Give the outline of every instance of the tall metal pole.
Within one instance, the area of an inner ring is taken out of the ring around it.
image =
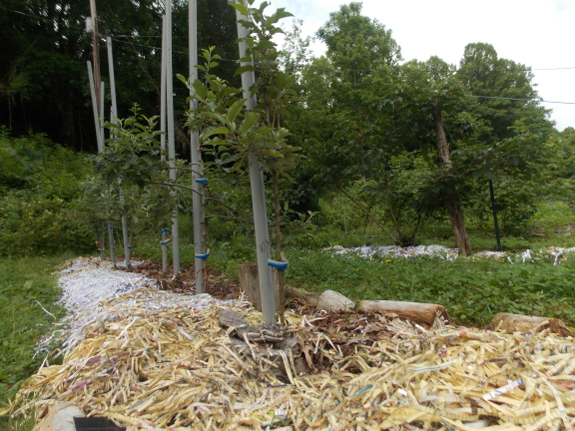
[[[248,157],[249,162],[250,180],[255,231],[258,273],[264,323],[273,323],[276,310],[272,269],[268,264],[270,257],[270,244],[268,228],[263,173],[256,154]],[[247,71],[241,74],[243,92],[243,96],[246,100],[246,108],[250,110],[254,109],[256,105],[256,95],[251,96],[250,89],[255,82],[255,73]],[[239,21],[237,25],[238,39],[243,39],[250,33]],[[247,46],[246,42],[240,41],[239,46],[240,58],[245,57]],[[236,9],[236,17],[238,21],[249,19]],[[241,66],[246,66],[253,63],[249,62],[241,62]]]
[[[102,136],[100,132],[99,109],[98,99],[96,95],[93,71],[91,62],[87,60],[87,64],[89,80],[91,93],[93,112],[94,117],[96,134],[98,150],[99,153],[103,152],[103,145]]]
[[[115,124],[118,114],[115,83],[114,63],[113,56],[112,41],[110,37],[106,37],[107,45],[108,60],[109,72],[111,99],[111,109],[112,117],[110,121]]]
[[[101,88],[100,111],[100,128],[99,132],[102,145],[102,152],[104,149],[105,136],[104,133],[104,123],[105,117],[104,106],[105,84],[101,82]],[[108,221],[108,231],[110,251],[110,256],[111,260],[114,265],[116,264],[116,251],[114,234],[113,230],[112,221]],[[111,197],[111,188],[110,190],[110,199]]]
[[[162,26],[162,38],[161,61],[161,84],[160,129],[162,133],[160,137],[161,143],[161,160],[165,161],[166,139],[166,87],[167,81],[166,77],[167,67],[166,42],[167,37],[166,34],[166,15],[164,14]],[[168,263],[168,252],[166,242],[166,233],[164,228],[162,231],[162,239],[161,243],[162,251],[162,272],[164,275],[167,271]]]
[[[203,174],[203,169],[200,152],[198,131],[193,131],[190,137],[191,147],[193,203],[194,248],[195,256],[196,288],[196,293],[202,293],[203,291],[206,261],[205,262],[206,250],[205,237],[204,232],[205,228],[202,199],[203,190],[202,185],[198,180],[202,178]],[[192,83],[198,78],[198,74],[196,66],[198,58],[197,41],[197,0],[189,0],[189,61],[190,79]],[[195,109],[195,102],[190,99],[190,110]],[[194,90],[190,90],[191,95]]]
[[[163,18],[162,33],[161,64],[161,90],[160,123],[160,129],[162,133],[161,137],[160,135],[162,155],[161,153],[161,160],[165,160],[166,140],[166,87],[167,81],[166,77],[167,67],[166,42],[166,14]]]
[[[101,91],[101,78],[100,69],[99,46],[97,16],[95,0],[90,0],[90,6],[92,23],[93,39],[92,38],[93,46],[94,75],[95,82],[96,106],[100,107]]]
[[[116,94],[115,81],[114,65],[112,45],[112,40],[108,36],[106,40],[107,44],[108,61],[109,71],[110,86],[111,102],[111,117],[110,122],[116,125],[117,121],[118,113]],[[129,242],[129,235],[127,222],[125,214],[125,198],[122,186],[120,181],[119,187],[120,201],[122,207],[121,226],[122,224],[123,245],[126,269],[130,270],[132,269],[131,264],[131,250]]]
[[[166,23],[167,31],[166,36],[167,74],[167,84],[166,88],[167,96],[167,110],[168,142],[170,173],[170,181],[176,182],[175,155],[174,111],[173,104],[173,79],[172,56],[172,0],[166,1]],[[178,275],[180,271],[179,240],[178,217],[177,208],[174,208],[172,220],[172,239],[174,276]]]
[[[99,132],[101,136],[102,148],[103,150],[105,143],[105,130],[104,126],[105,116],[105,83],[101,81],[100,103],[99,126]]]

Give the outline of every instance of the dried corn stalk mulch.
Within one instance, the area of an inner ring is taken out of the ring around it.
[[[241,302],[227,304],[203,299],[203,307],[149,307],[167,293],[145,288],[118,295],[100,303],[101,309],[123,311],[116,317],[93,322],[85,327],[82,339],[67,350],[63,364],[44,367],[23,386],[11,410],[15,415],[35,406],[39,412],[55,401],[70,401],[80,406],[87,414],[106,416],[133,430],[270,429],[288,427],[292,429],[359,430],[393,429],[532,430],[544,429],[569,430],[575,428],[575,352],[572,338],[561,338],[545,332],[527,335],[448,328],[429,330],[374,314],[351,324],[353,337],[315,327],[326,317],[320,313],[304,316],[286,311],[286,329],[299,339],[302,355],[311,370],[307,375],[296,375],[294,359],[289,351],[281,356],[287,377],[280,382],[271,369],[277,366],[258,353],[270,347],[261,342],[250,344],[248,353],[234,350],[229,335],[234,328],[222,329],[218,321],[219,309],[228,308],[242,314],[248,324],[258,322],[261,315]],[[379,337],[374,328],[385,329],[386,337]]]

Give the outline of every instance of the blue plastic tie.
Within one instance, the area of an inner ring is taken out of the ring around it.
[[[108,225],[108,228],[113,229],[115,229],[115,226],[111,225]]]
[[[285,271],[288,268],[289,262],[285,261],[286,260],[279,261],[275,261],[270,259],[269,261],[268,259],[268,265],[281,271]]]
[[[114,250],[117,248],[115,247],[111,247],[109,248]]]
[[[165,232],[172,233],[170,229],[166,228],[162,229],[160,233],[163,234]]]
[[[171,240],[169,239],[165,241],[161,241],[160,244],[162,246],[164,246],[168,244]]]
[[[132,245],[128,245],[128,249],[132,249],[134,247]]]
[[[202,254],[197,254],[196,253],[195,258],[200,259],[205,259],[209,258],[210,254],[210,253],[209,249],[206,253]]]
[[[205,185],[208,184],[208,180],[204,178],[200,178],[202,179],[196,179],[195,182]]]

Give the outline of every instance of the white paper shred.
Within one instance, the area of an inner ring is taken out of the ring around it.
[[[218,300],[206,293],[195,295],[170,292],[156,289],[156,281],[138,273],[122,271],[114,268],[110,262],[93,258],[87,259],[79,258],[68,261],[68,267],[60,272],[59,286],[63,291],[59,302],[67,311],[67,316],[60,324],[64,329],[54,331],[38,344],[36,353],[49,351],[48,346],[52,340],[57,338],[63,341],[62,354],[81,341],[87,333],[96,331],[107,321],[113,321],[130,317],[135,321],[137,317],[159,311],[177,309],[195,312],[215,306],[223,308],[248,306],[248,302],[240,302],[233,300]],[[133,261],[133,267],[141,264]]]

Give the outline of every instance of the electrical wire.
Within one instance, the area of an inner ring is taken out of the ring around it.
[[[467,97],[501,100],[520,101],[530,102],[535,101],[542,103],[575,105],[575,102],[553,101],[516,98],[511,98],[491,96],[465,95]],[[113,40],[120,43],[126,43],[132,45],[139,46],[151,49],[161,50],[161,47],[141,44],[120,39],[118,38],[160,38],[163,36],[145,36],[123,35],[117,35],[115,36],[108,36]],[[528,72],[533,71],[546,71],[569,70],[575,69],[575,66],[569,67],[541,68],[533,69],[528,67],[520,71]],[[23,15],[52,22],[54,22],[54,18],[50,18],[1,7],[4,10]],[[322,69],[335,71],[335,70],[351,72],[371,72],[371,69],[341,69],[327,68],[321,68]],[[72,25],[69,22],[65,21],[59,24],[67,27],[81,30],[85,30],[85,28]],[[182,51],[173,51],[174,53],[188,55],[188,52]],[[238,61],[235,59],[227,59],[221,58],[220,61]],[[305,67],[305,65],[296,65],[296,67]],[[483,69],[470,69],[473,70],[480,71]],[[495,70],[486,70],[489,71],[497,71]],[[197,58],[201,58],[200,54]]]
[[[566,104],[575,105],[575,102],[552,101],[551,101],[532,99],[514,98],[510,98],[491,96],[467,95],[465,95],[465,97],[481,98],[488,99],[506,100],[517,101],[525,101],[530,102],[534,101],[542,103],[559,104]]]

